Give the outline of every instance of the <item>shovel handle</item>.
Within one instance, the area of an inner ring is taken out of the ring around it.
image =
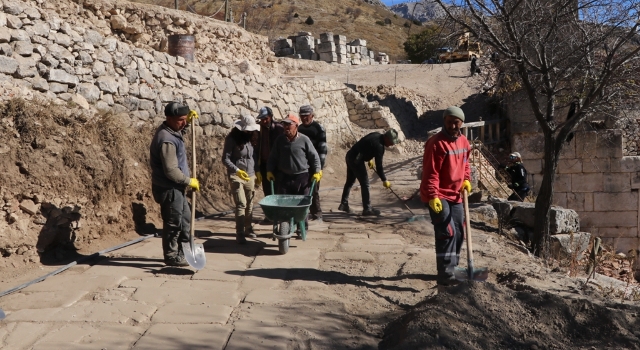
[[[471,229],[469,212],[468,197],[468,193],[465,188],[463,191],[463,197],[465,220],[466,241],[467,249],[467,263],[468,267],[469,279],[472,280],[473,278],[474,265],[473,262],[473,253],[472,244]]]
[[[195,226],[196,204],[196,191],[192,190],[191,212],[190,235],[190,245],[193,252],[194,250],[194,244]],[[195,119],[197,118],[192,118],[192,123],[191,127],[192,135],[192,176],[197,179],[196,172],[197,169],[196,164],[196,142]]]

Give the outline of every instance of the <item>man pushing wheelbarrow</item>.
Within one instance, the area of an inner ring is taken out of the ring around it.
[[[320,159],[310,139],[305,135],[298,133],[299,118],[292,114],[282,121],[285,133],[277,138],[271,151],[267,165],[267,181],[275,181],[275,193],[281,199],[285,198],[280,195],[309,196],[312,181],[319,182],[322,177]],[[311,203],[309,198],[309,203],[298,203],[297,206],[306,206],[300,216],[292,223],[304,222],[304,227],[298,224],[296,232],[304,234],[308,226],[307,221],[308,207]],[[270,196],[260,201],[264,211],[264,203]]]

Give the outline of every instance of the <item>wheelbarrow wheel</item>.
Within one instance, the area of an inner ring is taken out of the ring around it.
[[[285,254],[288,252],[289,248],[289,240],[291,239],[278,239],[278,243],[279,251],[281,254]],[[290,223],[288,222],[281,222],[279,226],[279,230],[278,234],[281,236],[285,236],[290,234]]]

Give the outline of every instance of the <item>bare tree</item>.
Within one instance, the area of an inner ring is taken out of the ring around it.
[[[640,69],[640,42],[638,38],[640,3],[636,0],[456,0],[450,1],[436,0],[459,30],[469,32],[491,47],[504,60],[502,66],[505,74],[515,78],[515,87],[526,94],[532,112],[544,136],[544,165],[543,180],[537,197],[535,210],[534,253],[541,255],[549,237],[550,213],[553,197],[555,176],[560,153],[568,138],[588,117],[597,113],[610,113],[637,94]]]

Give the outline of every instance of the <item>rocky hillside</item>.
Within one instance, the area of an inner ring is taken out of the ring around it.
[[[405,55],[403,45],[407,37],[407,20],[393,13],[378,0],[365,1],[361,0],[327,0],[323,1],[301,0],[276,0],[265,2],[256,1],[232,2],[231,3],[235,23],[241,24],[241,13],[247,13],[246,26],[248,31],[267,36],[272,42],[279,37],[288,37],[302,31],[312,33],[314,37],[319,38],[320,33],[329,32],[339,35],[344,35],[350,40],[361,38],[366,40],[370,49],[376,52],[384,52],[389,54],[392,60],[403,59]],[[224,19],[224,9],[221,9],[222,0],[206,1],[190,2],[188,8],[186,2],[180,1],[180,9],[193,11],[205,16],[212,16],[217,19]],[[175,7],[175,0],[132,0],[136,2],[153,4],[171,8]],[[310,17],[313,24],[306,24]]]
[[[417,2],[407,2],[394,5],[390,7],[390,10],[399,16],[408,19],[414,19],[423,22],[427,22],[436,19],[444,17],[446,14],[439,4],[431,0],[424,0]]]
[[[0,256],[0,267],[36,261],[56,247],[70,246],[73,251],[105,237],[147,232],[148,224],[158,219],[158,213],[150,195],[149,171],[147,167],[148,143],[155,127],[163,121],[163,106],[172,100],[183,101],[201,114],[196,130],[199,137],[197,148],[202,192],[198,211],[209,213],[224,210],[230,206],[224,169],[220,162],[222,140],[239,115],[255,115],[262,106],[272,106],[277,119],[307,103],[315,106],[317,118],[327,130],[329,144],[336,149],[369,131],[397,125],[388,109],[365,101],[354,103],[359,97],[334,81],[308,79],[284,80],[278,75],[281,68],[304,64],[296,60],[275,59],[267,45],[267,38],[249,33],[234,25],[188,13],[155,6],[112,0],[3,0],[0,9],[0,108],[1,112],[0,173]],[[167,34],[192,33],[198,42],[196,63],[166,54]],[[54,249],[56,258],[65,255]]]

